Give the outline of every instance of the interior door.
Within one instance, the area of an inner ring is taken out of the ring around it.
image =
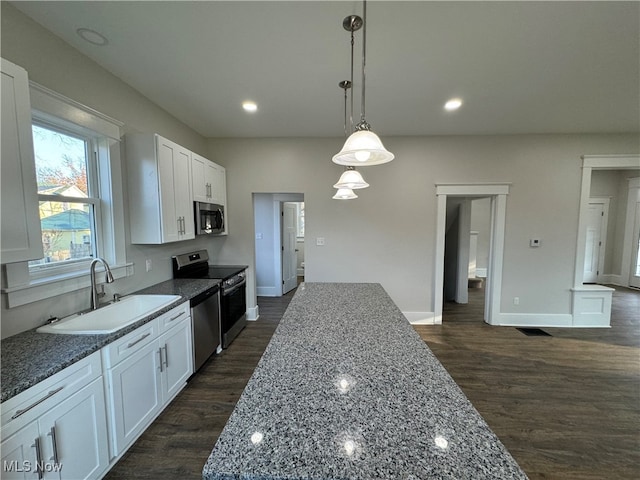
[[[585,259],[583,281],[585,283],[596,283],[598,278],[600,265],[601,264],[602,228],[604,212],[604,207],[603,203],[590,201],[588,207],[587,214]]]
[[[282,214],[282,267],[283,289],[282,293],[285,294],[293,289],[297,286],[297,276],[296,267],[297,263],[296,242],[296,233],[297,207],[295,203],[283,203]]]
[[[632,245],[632,261],[629,280],[629,285],[640,289],[640,202],[636,202],[635,209],[635,215]]]

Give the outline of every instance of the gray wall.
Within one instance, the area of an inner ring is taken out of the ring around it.
[[[638,151],[638,136],[633,134],[615,135],[536,135],[437,137],[384,137],[385,146],[396,154],[396,160],[388,164],[360,169],[371,187],[358,192],[360,198],[354,201],[332,201],[333,185],[343,169],[331,162],[332,155],[340,148],[342,139],[209,139],[209,157],[227,167],[229,213],[234,229],[220,251],[221,258],[229,260],[249,259],[254,264],[254,235],[252,197],[253,192],[304,192],[306,210],[305,269],[306,281],[381,282],[403,312],[432,312],[436,214],[435,183],[511,182],[511,192],[508,196],[501,312],[518,313],[570,313],[581,180],[581,155],[626,153]],[[534,236],[542,238],[542,248],[529,248],[529,239]],[[325,246],[316,246],[316,237],[326,237]],[[512,305],[513,296],[520,296],[520,306]],[[249,287],[250,299],[255,293],[255,283]]]
[[[125,123],[125,132],[152,132],[161,134],[200,154],[206,154],[207,143],[205,139],[173,117],[116,77],[31,20],[6,2],[2,2],[1,56],[26,69],[31,80]],[[127,234],[126,256],[128,261],[133,262],[135,274],[131,277],[120,279],[104,288],[109,296],[113,293],[128,293],[171,278],[170,255],[207,247],[214,258],[222,238],[205,238],[161,246],[131,245]],[[39,325],[52,315],[63,316],[88,307],[90,295],[88,289],[8,310],[3,297],[1,310],[2,338]],[[124,188],[125,218],[117,220],[128,223],[128,204],[126,188]],[[152,259],[153,268],[151,272],[145,272],[145,259]],[[123,179],[126,178],[126,159],[123,154]]]
[[[600,135],[422,137],[383,137],[386,146],[397,155],[395,162],[362,170],[371,187],[360,192],[358,201],[332,201],[333,185],[343,169],[329,160],[343,144],[343,138],[204,139],[130,87],[7,4],[2,2],[1,56],[27,69],[32,80],[126,123],[125,131],[156,132],[227,167],[229,237],[207,238],[155,247],[127,244],[127,260],[135,263],[135,275],[108,286],[107,293],[126,293],[171,278],[170,255],[206,247],[215,262],[249,264],[249,307],[255,306],[255,250],[252,193],[303,192],[306,206],[305,272],[307,281],[381,282],[403,312],[433,312],[433,282],[436,216],[435,184],[441,182],[513,182],[508,201],[502,312],[514,311],[509,298],[520,296],[519,312],[569,313],[573,278],[582,154],[637,153],[638,134]],[[9,310],[2,304],[2,336],[7,336],[38,325],[51,315],[64,315],[89,306],[89,289]],[[528,239],[534,234],[544,239],[542,248],[528,249]],[[153,259],[153,271],[144,272],[145,259]],[[316,246],[316,237],[326,237],[326,246]],[[126,176],[126,157],[122,169]],[[125,191],[125,213],[128,205]]]

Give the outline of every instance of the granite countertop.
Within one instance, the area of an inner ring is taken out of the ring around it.
[[[136,294],[149,294],[180,295],[182,298],[153,314],[135,323],[112,334],[100,335],[72,335],[39,333],[34,329],[3,339],[0,345],[0,360],[2,368],[0,373],[1,391],[0,402],[3,402],[40,382],[150,321],[211,287],[214,281],[203,279],[174,279],[134,292]]]
[[[303,283],[298,289],[203,469],[203,479],[226,479],[393,479],[527,479],[525,474],[434,355],[413,329],[379,284]]]

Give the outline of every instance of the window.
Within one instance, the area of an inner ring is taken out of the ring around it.
[[[99,255],[97,241],[100,237],[97,230],[99,225],[100,209],[99,188],[96,177],[96,148],[92,139],[54,126],[35,122],[32,126],[39,202],[39,207],[44,255],[42,259],[29,262],[29,268],[32,273],[61,265],[86,261]]]
[[[131,263],[126,261],[121,153],[120,143],[122,123],[31,81],[30,88],[33,136],[44,258],[30,262],[19,262],[2,265],[6,283],[2,290],[6,295],[8,307],[11,308],[82,289],[90,285],[89,266],[92,258],[101,257],[108,262],[115,279],[132,275]]]

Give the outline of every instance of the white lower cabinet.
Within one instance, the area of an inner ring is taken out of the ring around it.
[[[131,357],[107,371],[106,381],[109,386],[109,407],[111,423],[112,443],[112,457],[116,457],[125,451],[139,436],[157,415],[161,407],[160,379],[156,372],[159,367],[158,348],[155,342],[142,348]]]
[[[142,433],[174,397],[184,388],[193,371],[193,351],[189,303],[185,302],[103,348],[1,404],[0,409],[2,425],[0,446],[2,461],[0,479],[68,480],[100,479]]]
[[[92,355],[4,403],[2,407],[3,433],[1,448],[2,454],[2,479],[42,479],[75,480],[100,478],[109,467],[106,414],[99,352]]]
[[[186,381],[193,372],[191,325],[188,302],[187,302],[111,344],[103,349],[103,359],[108,396],[107,401],[110,420],[111,440],[111,458],[119,457],[137,439],[164,408],[186,384]]]

